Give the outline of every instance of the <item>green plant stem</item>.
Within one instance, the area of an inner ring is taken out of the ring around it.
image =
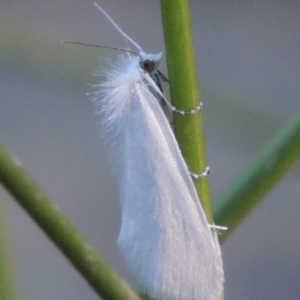
[[[2,201],[2,191],[0,188],[0,299],[4,299],[15,300],[19,299],[19,291],[16,285],[16,279],[14,270],[12,262],[12,252],[10,251],[10,247],[7,224],[8,219],[7,212],[4,201]]]
[[[196,66],[193,47],[193,41],[191,29],[189,9],[187,0],[160,0],[165,42],[167,56],[168,70],[172,102],[176,108],[187,111],[196,107],[200,104],[200,99],[196,73]],[[194,173],[200,173],[204,171],[207,165],[206,160],[203,131],[203,127],[201,113],[196,113],[188,115],[181,115],[175,112],[174,115],[174,131],[184,158],[190,171]],[[209,221],[212,222],[212,218],[209,186],[208,177],[203,177],[194,181],[198,194]]]
[[[224,231],[220,237],[221,240],[226,239],[242,221],[254,208],[260,201],[265,194],[271,190],[274,186],[300,158],[300,110],[274,137],[245,170],[238,174],[236,178],[216,200],[215,220],[218,225],[228,226],[228,231]]]
[[[82,234],[56,206],[52,203],[48,197],[39,187],[9,155],[4,148],[0,145],[0,182],[14,197],[25,210],[69,260],[93,288],[99,296],[104,299],[113,300],[136,300],[140,299],[132,289],[117,274],[110,266],[88,242]]]

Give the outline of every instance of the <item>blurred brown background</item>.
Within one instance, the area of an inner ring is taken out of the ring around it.
[[[120,274],[130,279],[116,245],[120,222],[120,212],[115,181],[111,174],[99,135],[99,120],[85,94],[89,91],[88,83],[97,83],[97,78],[92,75],[100,63],[114,58],[119,54],[111,51],[61,44],[61,40],[79,41],[111,46],[124,47],[124,40],[93,5],[93,1],[0,0],[0,141],[21,163],[66,214],[70,217]],[[300,80],[300,1],[227,1],[191,1],[191,13],[205,122],[208,162],[211,169],[211,188],[213,196],[217,195],[266,143],[287,119],[299,110]],[[300,169],[296,167],[222,246],[226,275],[225,300],[249,300],[258,299],[287,300],[298,299],[300,294],[300,241],[299,237],[300,217]],[[17,204],[4,193],[15,268],[23,300],[82,300],[99,299],[72,267]],[[159,1],[133,0],[98,0],[99,4],[104,7],[125,31],[147,51],[155,53],[164,50]],[[166,74],[166,65],[164,60],[160,69]]]

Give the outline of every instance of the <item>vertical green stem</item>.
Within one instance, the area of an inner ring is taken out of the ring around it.
[[[161,0],[161,7],[167,58],[170,87],[172,102],[178,109],[185,110],[193,109],[199,105],[200,99],[196,73],[196,64],[194,54],[192,33],[191,29],[189,8],[187,0]],[[174,131],[184,158],[186,160],[189,170],[194,173],[199,173],[203,172],[207,165],[206,160],[203,131],[203,127],[201,113],[197,113],[189,115],[181,115],[174,113]],[[209,221],[212,221],[210,198],[209,184],[207,176],[194,181],[197,191],[203,207],[208,217]]]

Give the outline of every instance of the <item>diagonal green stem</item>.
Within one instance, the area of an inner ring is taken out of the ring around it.
[[[113,300],[136,300],[140,299],[124,280],[123,281],[110,266],[88,242],[82,234],[56,206],[52,203],[48,197],[39,187],[9,155],[1,145],[0,147],[0,182],[14,197],[25,210],[69,260],[93,288],[97,294],[104,299]]]
[[[216,200],[216,205],[215,216],[216,224],[228,226],[229,230],[222,233],[219,239],[223,240],[227,238],[241,222],[255,207],[261,200],[291,168],[300,158],[300,110],[274,137],[245,170],[238,174],[236,178]]]
[[[168,70],[172,103],[179,109],[187,111],[199,106],[200,101],[196,72],[196,65],[195,61],[189,9],[187,0],[161,0],[161,6],[165,43],[167,56]],[[189,170],[194,173],[202,173],[207,166],[204,142],[203,129],[201,113],[197,113],[189,115],[181,115],[174,113],[174,131],[184,158],[187,163]],[[194,181],[201,202],[210,222],[212,221],[209,185],[207,176]]]
[[[7,212],[4,201],[2,201],[2,190],[0,190],[0,299],[4,299],[15,300],[19,299],[19,294],[18,296],[19,291],[16,287],[16,283],[13,265],[12,260],[12,255],[10,250],[10,246],[8,233],[7,226],[8,217],[7,216]]]

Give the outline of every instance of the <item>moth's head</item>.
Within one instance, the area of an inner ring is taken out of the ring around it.
[[[157,54],[144,54],[146,53],[140,54],[140,60],[139,64],[142,70],[143,70],[150,74],[156,71],[158,67],[162,54],[162,52],[161,52]]]

